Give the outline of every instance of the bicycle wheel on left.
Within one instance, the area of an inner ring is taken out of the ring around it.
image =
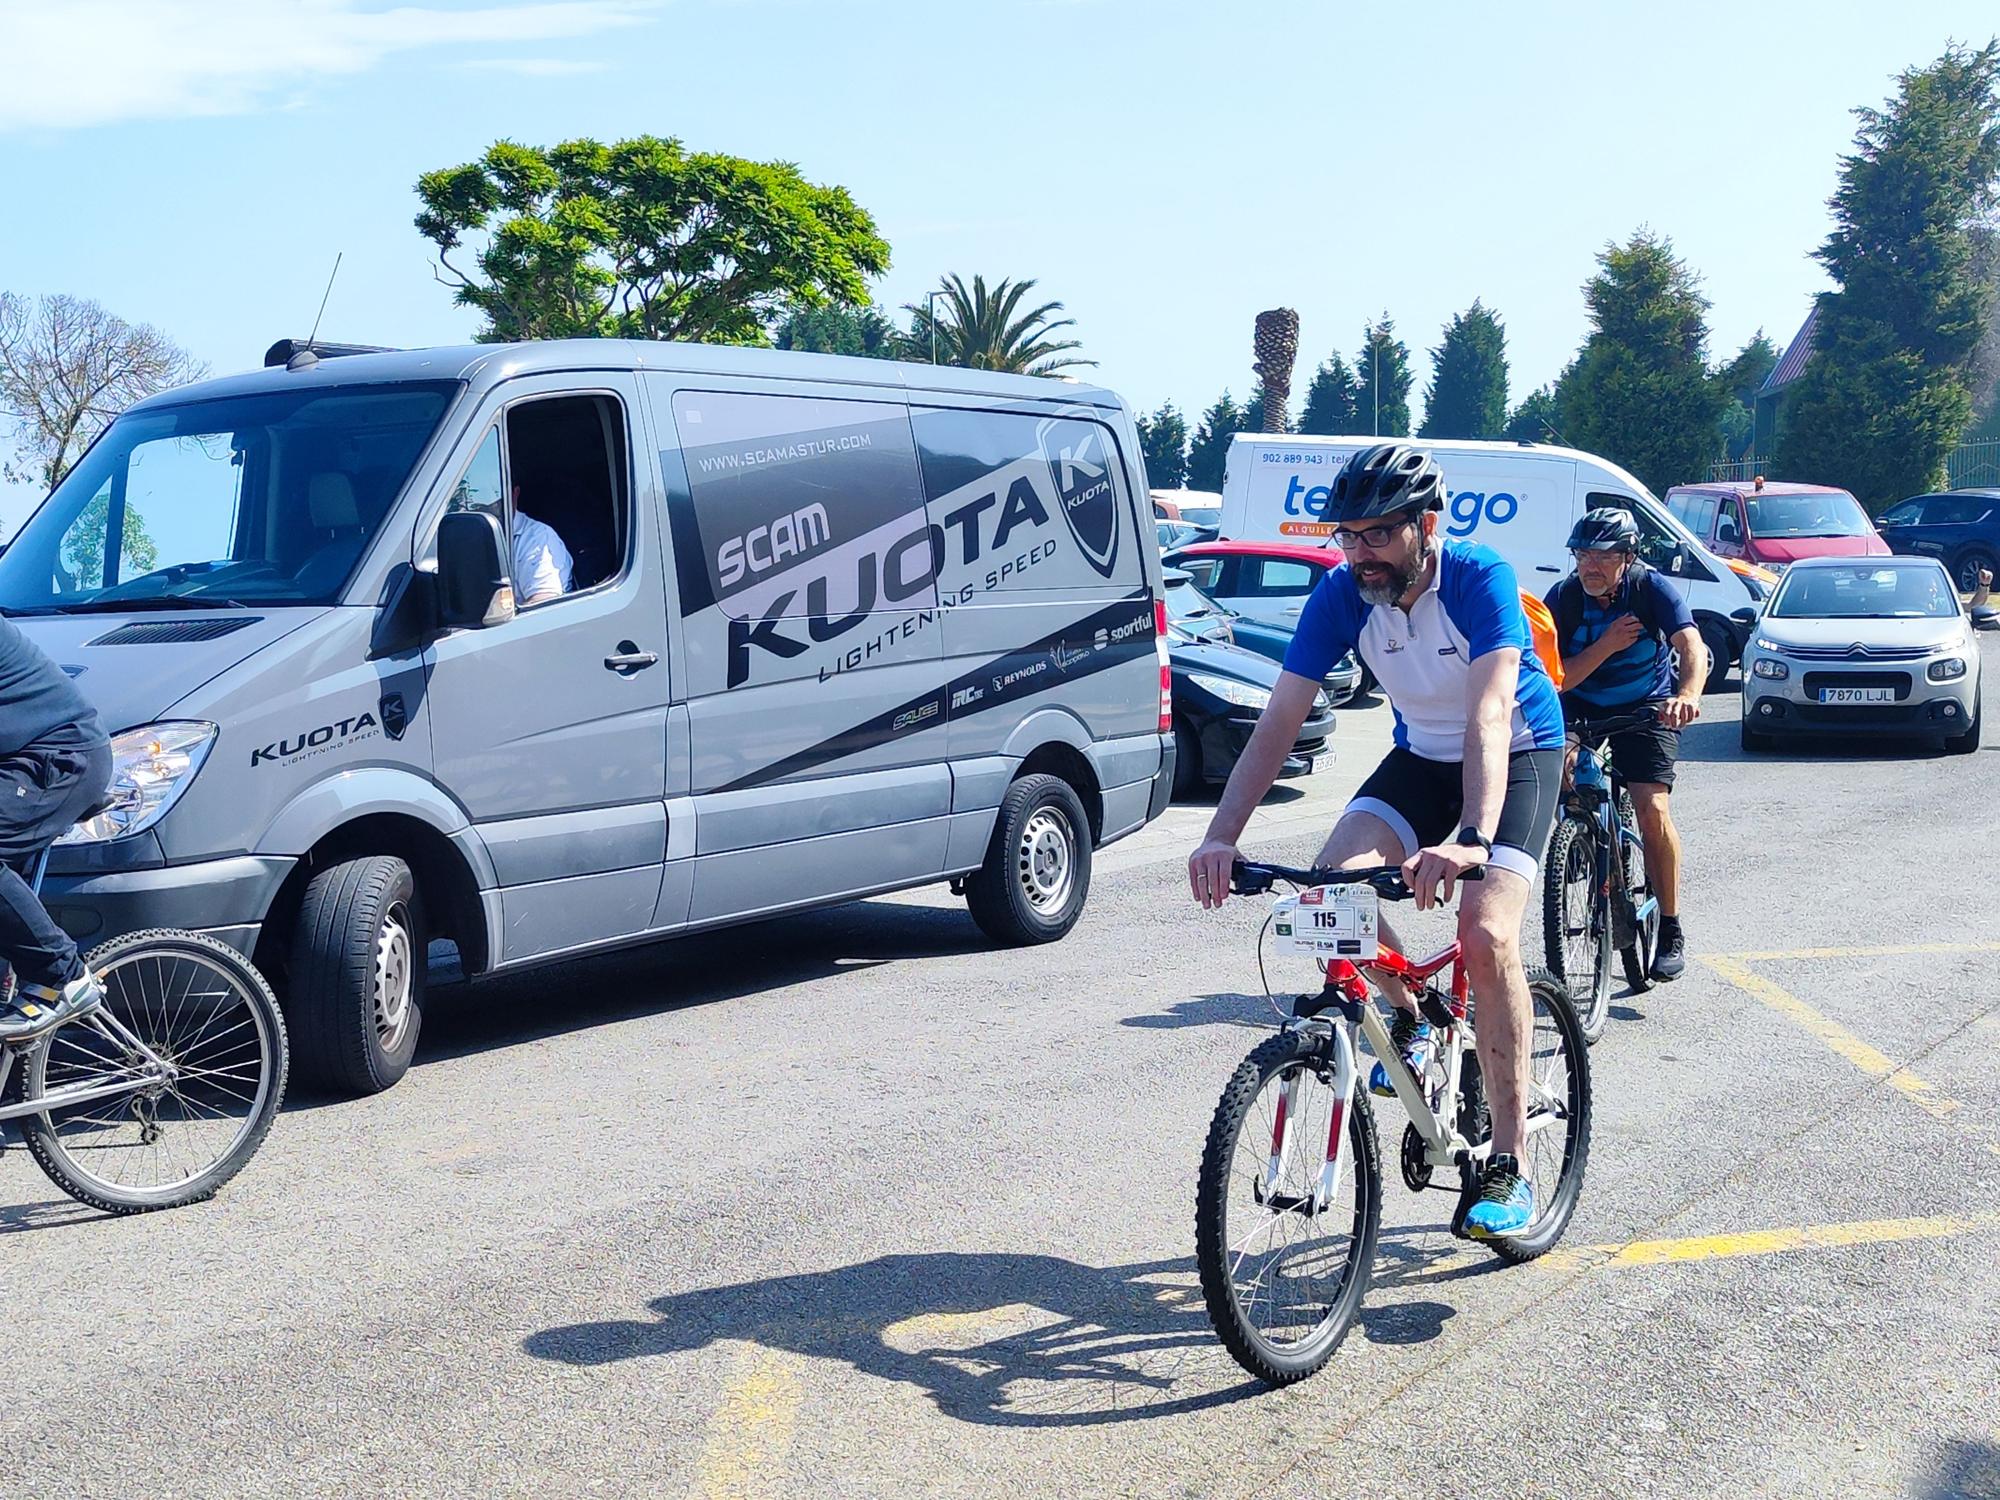
[[[263,978],[247,960],[223,943],[193,932],[151,931],[122,936],[89,954],[85,962],[104,984],[105,1002],[99,1010],[61,1027],[25,1057],[22,1102],[48,1106],[19,1120],[27,1146],[50,1178],[73,1198],[112,1213],[135,1213],[202,1202],[234,1176],[262,1144],[282,1101],[288,1072],[287,1038],[281,1014]]]

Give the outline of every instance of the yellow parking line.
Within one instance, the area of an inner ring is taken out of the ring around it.
[[[1733,953],[1719,956],[1729,961],[1746,962],[1783,961],[2000,952],[2000,942],[1973,942],[1969,943],[1933,943],[1842,947],[1827,947]]]
[[[710,1421],[692,1492],[703,1500],[747,1500],[752,1497],[785,1493],[785,1462],[791,1447],[802,1394],[797,1372],[787,1356],[773,1349],[751,1346],[740,1351],[721,1406]]]
[[[1790,1019],[1821,1040],[1829,1049],[1869,1076],[1883,1080],[1938,1119],[1948,1118],[1961,1108],[1960,1103],[1941,1094],[1935,1086],[1910,1072],[1851,1032],[1768,979],[1750,972],[1740,958],[1704,955],[1700,958],[1709,968],[1747,994]]]
[[[1604,1245],[1553,1251],[1540,1262],[1552,1269],[1625,1269],[1744,1256],[1774,1254],[1804,1249],[1892,1243],[1922,1239],[1941,1238],[2000,1225],[2000,1212],[1960,1216],[1943,1216],[1802,1225],[1674,1239],[1642,1240],[1620,1245]]]

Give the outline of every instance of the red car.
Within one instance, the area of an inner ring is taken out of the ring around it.
[[[1719,556],[1779,569],[1806,556],[1889,556],[1891,551],[1856,498],[1844,489],[1823,485],[1757,480],[1723,481],[1672,487],[1665,496],[1666,507],[1705,545]]]

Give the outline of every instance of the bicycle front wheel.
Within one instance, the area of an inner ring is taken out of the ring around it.
[[[1646,872],[1643,844],[1624,836],[1624,830],[1637,830],[1636,812],[1629,794],[1621,787],[1618,792],[1617,812],[1621,831],[1616,878],[1623,880],[1633,911],[1642,908],[1654,895]],[[1650,913],[1635,924],[1632,943],[1619,951],[1629,988],[1635,993],[1643,993],[1654,985],[1650,970],[1658,949],[1660,914],[1656,904]]]
[[[1599,869],[1598,837],[1594,826],[1578,817],[1566,817],[1558,824],[1549,845],[1544,878],[1544,946],[1547,965],[1570,993],[1586,1043],[1594,1043],[1607,1026],[1610,1005],[1612,945],[1608,891]]]
[[[262,977],[239,953],[213,938],[187,932],[147,931],[112,940],[85,959],[104,985],[105,1002],[97,1011],[61,1026],[26,1057],[23,1102],[49,1101],[45,1110],[20,1119],[27,1146],[49,1177],[72,1198],[121,1215],[180,1206],[207,1199],[239,1171],[262,1143],[282,1101],[289,1066],[286,1033],[279,1009]]]
[[[1259,1046],[1236,1071],[1217,1106],[1203,1155],[1196,1201],[1196,1259],[1207,1309],[1218,1336],[1244,1369],[1273,1386],[1288,1385],[1321,1369],[1354,1323],[1369,1281],[1381,1218],[1381,1167],[1372,1107],[1359,1087],[1343,1104],[1331,1086],[1324,1039],[1301,1031],[1280,1034]],[[1343,1127],[1347,1136],[1346,1158],[1329,1200],[1321,1203],[1318,1190],[1329,1141]]]

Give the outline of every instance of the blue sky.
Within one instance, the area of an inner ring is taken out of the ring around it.
[[[1302,314],[1301,383],[1327,351],[1355,349],[1364,319],[1387,310],[1417,354],[1419,393],[1442,322],[1479,296],[1506,320],[1515,398],[1556,374],[1585,332],[1580,288],[1602,243],[1646,224],[1673,237],[1712,297],[1713,354],[1729,353],[1761,326],[1782,344],[1824,281],[1812,260],[1855,105],[1881,102],[1896,70],[2000,27],[1990,0],[1884,4],[1483,5],[1183,4],[1168,0],[856,0],[545,0],[541,3],[343,0],[0,0],[0,171],[11,213],[0,243],[0,290],[77,293],[166,331],[219,371],[254,365],[270,339],[307,331],[337,251],[345,255],[322,335],[402,345],[461,341],[478,326],[433,279],[427,245],[410,224],[419,172],[472,159],[493,141],[675,134],[694,147],[797,161],[813,179],[844,184],[874,215],[894,254],[877,299],[895,308],[946,273],[1031,276],[1074,317],[1097,378],[1148,410],[1169,397],[1192,413],[1227,387],[1247,394],[1254,312],[1288,304]]]

